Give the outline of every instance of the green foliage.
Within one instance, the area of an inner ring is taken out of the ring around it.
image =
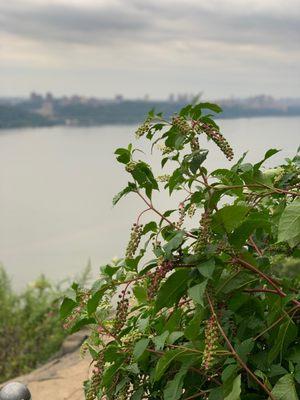
[[[261,161],[253,165],[245,162],[246,153],[234,165],[209,172],[204,165],[209,152],[202,147],[205,137],[214,142],[228,160],[233,159],[233,150],[220,132],[210,112],[221,112],[220,107],[207,103],[186,106],[169,120],[152,111],[136,133],[152,142],[151,150],[159,143],[162,153],[162,168],[168,168],[168,173],[156,180],[150,165],[137,158],[132,145],[116,150],[117,159],[129,174],[131,183],[115,197],[114,204],[125,195],[136,195],[145,202],[145,209],[140,210],[130,237],[130,250],[124,258],[101,268],[101,275],[90,290],[75,284],[63,303],[62,312],[70,329],[75,330],[84,325],[90,325],[91,333],[87,343],[95,364],[94,372],[86,387],[86,399],[158,399],[171,400],[199,398],[213,400],[297,399],[300,391],[299,295],[300,233],[299,216],[300,156],[286,160],[283,165],[270,169],[264,167],[266,161],[278,151],[274,149],[267,151]],[[177,210],[158,210],[153,201],[157,191],[182,197]],[[154,216],[145,226],[141,226],[141,219],[150,213]],[[153,257],[148,258],[152,243]]]
[[[63,295],[61,291],[52,287],[43,276],[21,294],[14,293],[11,287],[7,276],[3,268],[0,267],[0,379],[0,383],[14,377],[28,372],[49,359],[60,347],[66,333],[62,326],[61,320],[59,314],[59,299]],[[70,310],[65,309],[66,313]]]

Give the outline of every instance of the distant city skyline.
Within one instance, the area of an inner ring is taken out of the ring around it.
[[[79,95],[111,98],[120,93],[127,98],[142,98],[146,93],[150,98],[164,99],[171,93],[196,93],[203,92],[206,99],[253,96],[259,93],[266,93],[278,98],[300,96],[300,9],[298,0],[184,0],[87,0],[11,0],[7,2],[1,0],[0,25],[0,96],[27,96],[32,91],[43,93],[51,91],[57,96],[80,94]]]

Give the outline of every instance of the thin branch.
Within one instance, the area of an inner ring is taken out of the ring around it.
[[[260,270],[253,265],[239,257],[235,257],[232,262],[235,262],[247,269],[257,274],[263,278],[265,280],[273,287],[280,297],[284,298],[288,295],[282,291],[277,285],[275,281],[270,277]],[[295,299],[290,300],[296,305],[300,308],[300,302]]]
[[[207,297],[207,298],[211,312],[214,317],[216,321],[217,326],[227,345],[230,350],[237,361],[253,379],[263,390],[267,393],[271,400],[276,400],[275,398],[266,386],[266,385],[259,380],[256,376],[249,368],[241,358],[235,350],[223,329],[219,322],[218,318],[213,306],[212,302],[208,293],[206,293]]]
[[[298,306],[294,306],[291,310],[288,311],[284,311],[284,315],[283,315],[280,317],[273,323],[263,331],[258,334],[257,336],[252,339],[255,340],[255,341],[266,333],[271,329],[277,325],[279,323],[285,318],[289,316],[289,313],[293,313],[297,311],[298,310]]]
[[[170,225],[177,229],[176,224],[171,221],[166,217],[158,210],[153,206],[152,202],[150,202],[137,190],[136,192],[139,196],[145,203],[148,207],[158,215]],[[194,239],[198,239],[196,238],[198,237],[188,232],[185,232],[186,235]]]
[[[248,289],[244,289],[243,291],[245,292],[252,293],[272,293],[278,295],[278,292],[276,290],[265,288],[253,288]]]
[[[263,256],[263,252],[258,246],[255,242],[252,236],[252,234],[249,238],[250,245],[253,247],[254,247],[255,250],[259,256]]]
[[[196,399],[197,397],[205,395],[207,392],[208,391],[200,391],[195,394],[184,399],[185,400],[189,400]]]
[[[142,215],[148,211],[152,210],[151,209],[150,207],[144,210],[138,215],[137,220],[137,225],[139,225],[139,222]]]

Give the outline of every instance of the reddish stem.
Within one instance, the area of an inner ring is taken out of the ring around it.
[[[278,292],[276,290],[264,288],[255,288],[251,289],[245,289],[242,291],[250,293],[257,293],[255,292],[259,293],[261,292],[272,293],[278,295]]]
[[[249,241],[251,245],[252,245],[259,256],[263,256],[263,252],[262,251],[255,242],[252,236],[252,234],[249,238]]]
[[[284,298],[288,295],[282,291],[277,285],[274,280],[263,272],[256,268],[255,266],[244,260],[241,258],[237,257],[233,259],[233,262],[235,262],[247,269],[255,273],[260,276],[270,284],[275,290],[280,297]],[[291,301],[300,308],[300,302],[297,300],[293,299]]]
[[[156,213],[158,215],[170,225],[177,229],[175,224],[162,214],[153,206],[152,202],[150,202],[137,190],[136,192],[139,196],[146,204],[149,208],[150,209]],[[186,235],[192,238],[196,239],[197,237],[188,232],[185,232]]]
[[[138,215],[137,219],[137,223],[136,221],[137,225],[139,225],[139,221],[142,215],[148,211],[152,209],[150,208],[148,208],[144,210]]]
[[[253,379],[263,390],[267,393],[271,400],[276,400],[264,383],[262,383],[243,361],[235,350],[228,338],[219,322],[218,318],[213,306],[212,302],[208,293],[206,293],[209,306],[212,314],[215,318],[216,323],[219,330],[232,354],[236,359],[237,361]]]

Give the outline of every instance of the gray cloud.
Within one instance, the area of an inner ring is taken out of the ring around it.
[[[147,93],[164,97],[167,92],[186,91],[192,92],[203,90],[213,96],[237,94],[252,94],[263,92],[279,95],[286,94],[299,95],[300,40],[300,13],[299,0],[97,0],[0,0],[0,34],[3,38],[0,42],[1,63],[0,86],[2,93],[27,93],[31,90],[52,90],[57,93],[74,93],[75,91],[102,96],[120,92],[133,97]]]
[[[44,6],[20,7],[5,7],[0,16],[1,30],[8,33],[30,38],[40,42],[47,41],[74,43],[87,43],[104,42],[108,43],[112,40],[118,37],[123,37],[124,34],[129,37],[139,31],[146,29],[148,24],[146,20],[142,20],[137,17],[136,13],[121,9],[116,9],[112,7],[104,7],[100,10],[91,8],[73,7],[67,5],[49,4]]]
[[[300,37],[300,16],[298,11],[282,14],[273,12],[271,7],[259,11],[252,7],[231,6],[229,2],[219,10],[217,2],[213,2],[213,7],[207,8],[204,2],[176,2],[170,3],[166,1],[133,0],[119,1],[118,3],[110,2],[101,6],[78,6],[55,3],[26,3],[13,0],[2,7],[0,18],[0,30],[12,34],[30,38],[40,42],[47,41],[78,44],[86,43],[93,45],[105,44],[112,45],[123,43],[171,43],[177,40],[190,42],[213,41],[232,45],[239,44],[262,46],[266,45],[276,48],[297,50]]]

